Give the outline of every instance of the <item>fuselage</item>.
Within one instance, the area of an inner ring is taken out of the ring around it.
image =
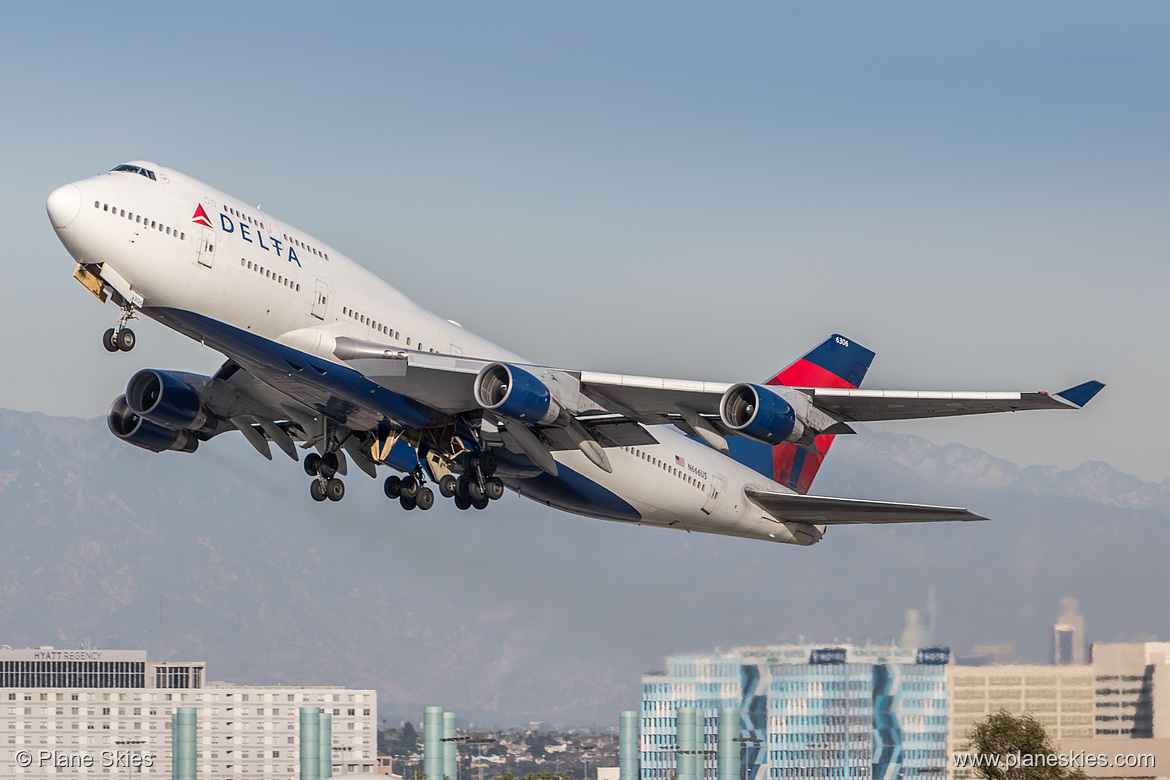
[[[413,351],[457,355],[524,365],[530,361],[429,311],[325,242],[229,195],[181,173],[145,160],[56,189],[49,199],[48,210],[58,236],[77,263],[103,266],[103,279],[147,315],[198,340],[203,336],[194,321],[226,325],[333,362],[338,337],[347,337]],[[785,524],[776,522],[744,496],[744,486],[755,485],[784,492],[789,489],[668,425],[648,428],[658,444],[606,449],[613,472],[603,471],[576,449],[555,452],[559,474],[505,480],[521,495],[562,510],[605,519],[718,533],[804,544],[817,539],[793,534]],[[178,312],[199,315],[194,319],[174,315]]]

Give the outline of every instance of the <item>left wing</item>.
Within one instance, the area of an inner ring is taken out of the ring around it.
[[[983,521],[989,519],[962,508],[800,495],[766,490],[748,486],[745,490],[747,497],[778,521],[818,525],[872,524],[955,521]]]

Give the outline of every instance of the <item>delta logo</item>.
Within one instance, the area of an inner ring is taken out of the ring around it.
[[[209,218],[201,204],[198,204],[192,218],[192,222],[202,225],[211,229],[213,226]]]

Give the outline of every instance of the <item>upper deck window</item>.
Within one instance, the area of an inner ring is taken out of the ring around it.
[[[122,172],[135,173],[156,181],[158,181],[154,172],[136,165],[123,164],[111,169],[111,172]]]

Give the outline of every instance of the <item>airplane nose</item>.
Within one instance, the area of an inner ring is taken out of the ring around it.
[[[48,197],[46,207],[52,224],[56,229],[64,228],[76,218],[81,208],[81,192],[73,183],[54,190]]]

